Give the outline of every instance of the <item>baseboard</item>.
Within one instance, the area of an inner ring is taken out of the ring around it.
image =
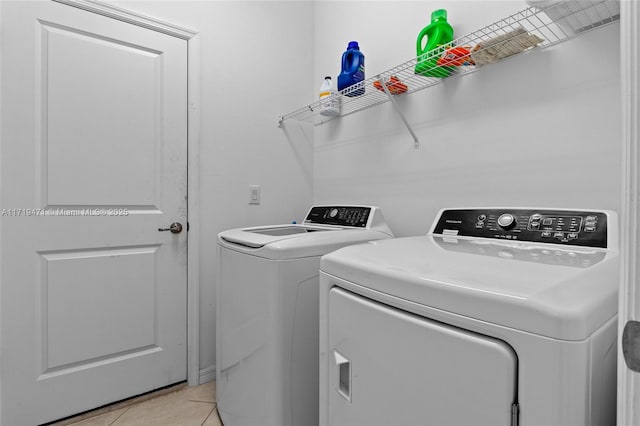
[[[199,383],[202,384],[212,381],[216,380],[216,370],[215,365],[213,365],[200,370],[200,376]]]

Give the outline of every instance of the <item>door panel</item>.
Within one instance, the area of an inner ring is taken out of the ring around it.
[[[42,121],[48,128],[42,133],[43,169],[42,176],[47,187],[46,200],[47,205],[80,205],[155,206],[162,178],[157,156],[149,154],[162,152],[162,96],[163,90],[163,52],[108,38],[99,34],[80,32],[76,29],[40,22],[39,28],[42,42],[39,54],[42,77],[38,91],[41,95]]]
[[[369,300],[335,287],[329,294],[329,406],[329,424],[350,426],[380,424],[403,426],[428,425],[449,426],[511,426],[511,406],[516,401],[517,360],[515,352],[504,342],[416,316]]]
[[[2,109],[0,253],[0,327],[2,351],[1,425],[26,425],[47,422],[186,379],[186,347],[187,41],[72,7],[48,1],[20,2],[2,1]],[[175,221],[185,226],[183,233],[157,232]]]
[[[158,347],[155,337],[157,325],[155,318],[157,311],[155,304],[157,282],[155,261],[157,246],[131,249],[108,249],[42,254],[43,279],[42,324],[46,339],[44,363],[45,367],[44,373],[87,364],[96,360],[108,360],[125,353],[131,353]],[[70,300],[75,301],[71,310]]]

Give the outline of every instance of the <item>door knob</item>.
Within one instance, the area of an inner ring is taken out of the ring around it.
[[[633,371],[640,372],[640,322],[636,321],[628,321],[625,325],[623,332],[621,345],[623,350],[623,356],[628,368]]]
[[[175,234],[177,234],[181,232],[183,228],[183,227],[180,223],[176,222],[174,222],[168,227],[170,228],[158,228],[158,231],[162,232],[167,231],[169,231]]]

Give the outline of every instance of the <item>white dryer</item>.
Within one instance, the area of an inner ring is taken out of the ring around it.
[[[367,206],[340,206],[312,206],[303,223],[229,230],[219,234],[219,281],[216,312],[217,398],[218,411],[225,425],[302,426],[318,425],[318,275],[321,256],[347,245],[393,237],[379,208]]]
[[[428,236],[400,238],[340,249],[321,258],[320,284],[320,425],[555,426],[609,426],[615,424],[618,261],[618,231],[616,213],[601,211],[484,208],[441,210]]]

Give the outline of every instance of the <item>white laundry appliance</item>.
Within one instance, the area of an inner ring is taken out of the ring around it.
[[[321,258],[320,280],[320,425],[549,426],[606,426],[615,425],[618,262],[618,223],[614,212],[510,208],[442,209],[427,236],[398,238],[340,249]]]
[[[373,240],[386,239],[393,236],[379,208],[368,206],[340,206],[315,206],[310,209],[303,223],[229,230],[218,234],[220,264],[216,319],[217,345],[217,407],[225,426],[247,425],[278,426],[318,426],[318,276],[321,256],[344,246]]]

